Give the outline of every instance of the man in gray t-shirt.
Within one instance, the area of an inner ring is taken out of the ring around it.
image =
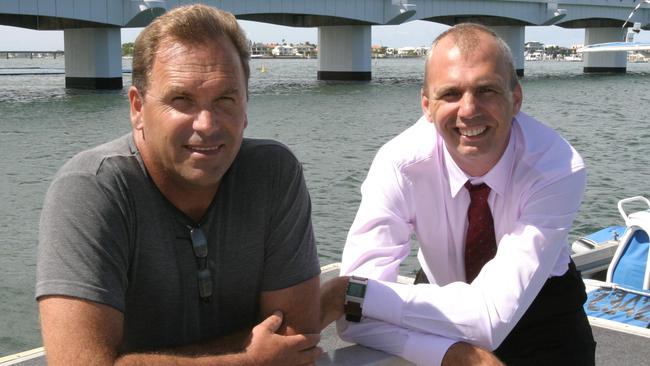
[[[47,193],[41,218],[36,293],[40,308],[44,344],[50,365],[176,364],[263,365],[297,365],[313,363],[319,354],[319,268],[310,216],[311,207],[300,164],[285,146],[273,141],[242,138],[247,122],[248,43],[232,15],[206,6],[196,5],[174,9],[151,23],[136,40],[133,64],[133,85],[129,90],[133,133],[77,155],[60,169]]]

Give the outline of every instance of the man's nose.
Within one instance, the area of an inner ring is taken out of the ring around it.
[[[473,94],[469,92],[465,92],[459,102],[459,109],[458,113],[459,117],[468,118],[474,117],[478,112],[477,104],[478,102]]]
[[[202,109],[197,115],[194,121],[193,125],[193,129],[200,132],[209,133],[218,127],[217,126],[216,113],[209,109]]]

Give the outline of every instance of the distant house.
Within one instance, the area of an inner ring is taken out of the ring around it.
[[[428,47],[425,47],[422,46],[418,47],[406,47],[398,48],[396,52],[397,57],[421,57],[426,55],[428,51]]]
[[[524,46],[524,49],[526,53],[532,54],[538,51],[543,53],[544,49],[544,43],[540,42],[526,42]]]
[[[650,57],[645,54],[641,52],[630,52],[628,55],[628,62],[636,63],[641,62],[650,62]]]
[[[278,45],[273,48],[272,53],[273,56],[293,56],[297,53],[294,47],[286,45]]]
[[[316,46],[316,45],[308,43],[302,43],[294,45],[293,46],[295,50],[297,56],[310,57],[317,55]]]
[[[430,48],[431,47],[419,46],[421,47],[416,47],[416,49],[415,51],[418,56],[426,56]]]
[[[539,61],[544,59],[544,52],[542,51],[534,51],[536,52],[529,53],[525,53],[525,60],[528,61]]]
[[[251,56],[261,56],[270,55],[271,53],[272,47],[271,49],[268,45],[261,43],[255,43],[251,44]]]
[[[538,42],[526,42],[524,45],[524,56],[526,61],[538,61],[544,59],[545,51],[544,43]]]
[[[398,48],[397,53],[398,56],[415,56],[416,54],[416,48],[414,47],[401,47],[403,48]]]

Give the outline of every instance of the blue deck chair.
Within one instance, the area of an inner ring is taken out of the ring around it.
[[[650,240],[649,236],[650,230],[650,210],[635,212],[629,215],[626,214],[623,208],[623,204],[635,201],[645,201],[650,208],[650,201],[646,198],[637,196],[621,200],[618,205],[619,211],[625,220],[627,229],[621,238],[616,252],[608,269],[606,280],[611,283],[642,291],[650,291]]]
[[[650,201],[642,197],[633,197],[619,201],[619,211],[626,222],[626,230],[620,239],[617,250],[608,268],[606,280],[611,284],[606,284],[588,293],[588,298],[584,306],[587,315],[601,319],[609,320],[642,328],[650,328],[650,242],[649,238],[650,228],[650,210],[635,212],[628,216],[623,209],[623,204],[633,201],[645,201],[650,208]]]

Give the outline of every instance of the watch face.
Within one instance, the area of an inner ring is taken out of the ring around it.
[[[352,282],[349,282],[347,291],[347,295],[361,298],[365,297],[366,285]]]

